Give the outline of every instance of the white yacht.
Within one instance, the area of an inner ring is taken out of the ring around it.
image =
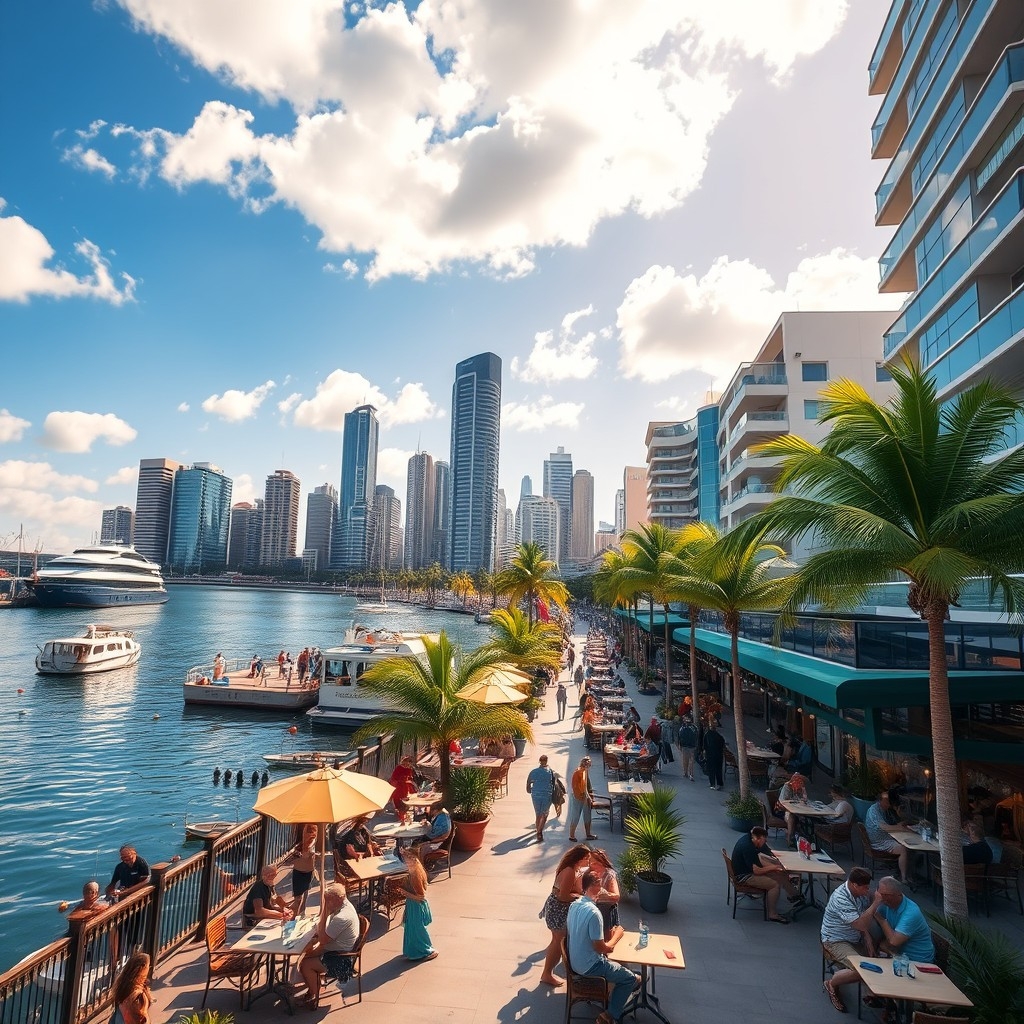
[[[129,667],[139,660],[142,648],[131,631],[119,630],[112,626],[98,625],[88,625],[84,636],[63,638],[48,641],[40,648],[34,662],[38,673],[67,675],[96,673]]]
[[[168,597],[161,574],[161,568],[127,545],[102,544],[73,550],[71,554],[58,557],[46,563],[33,576],[28,583],[43,607],[109,607],[127,605],[164,603]]]

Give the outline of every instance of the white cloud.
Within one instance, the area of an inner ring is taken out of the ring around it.
[[[205,399],[202,403],[203,410],[216,415],[225,422],[241,422],[254,416],[269,393],[276,386],[274,381],[270,380],[248,392],[230,388],[221,395],[214,394]]]
[[[404,495],[407,482],[408,462],[415,452],[394,448],[383,448],[378,451],[377,480],[378,484],[386,484],[394,488],[398,497],[402,499]]]
[[[30,421],[24,420],[11,413],[6,409],[0,409],[0,443],[3,443],[20,440],[25,432],[31,425]]]
[[[99,528],[103,506],[102,502],[73,495],[57,498],[46,491],[0,485],[0,518],[23,524],[26,551],[66,552],[86,541]],[[0,463],[0,475],[5,467]]]
[[[179,189],[200,181],[217,184],[258,212],[272,202],[290,206],[322,234],[321,248],[336,254],[372,254],[365,273],[370,280],[394,274],[424,276],[470,260],[503,277],[529,272],[537,247],[584,244],[601,221],[631,211],[648,218],[679,206],[701,183],[711,134],[738,98],[738,67],[755,65],[744,81],[780,80],[800,57],[822,48],[846,18],[847,0],[675,0],[588,0],[584,3],[495,3],[491,0],[346,5],[338,0],[122,0],[139,29],[168,39],[195,64],[255,94],[253,111],[275,104],[295,114],[290,130],[277,134],[261,131],[253,112],[214,99],[205,104],[185,133],[116,124],[107,134],[132,140],[134,173],[141,179],[155,172]]]
[[[116,174],[117,169],[109,160],[93,148],[75,144],[64,151],[63,159],[85,171],[101,173],[109,179],[113,178]]]
[[[400,424],[417,422],[442,416],[443,412],[431,399],[421,383],[410,382],[403,385],[395,398],[390,398],[376,385],[360,374],[338,369],[330,373],[326,379],[317,385],[315,397],[299,402],[295,407],[293,423],[298,426],[323,431],[337,431],[343,429],[344,415],[361,405],[368,404],[374,406],[381,424],[386,427]]]
[[[403,385],[397,396],[392,400],[387,400],[379,412],[381,423],[385,426],[419,422],[444,415],[430,398],[422,383],[411,382]]]
[[[26,302],[36,296],[97,298],[118,306],[133,299],[136,280],[124,272],[119,275],[121,283],[120,288],[111,273],[109,264],[95,244],[85,238],[74,245],[75,251],[92,272],[80,277],[61,266],[48,267],[56,253],[43,233],[17,215],[2,216],[6,204],[0,197],[0,301]]]
[[[107,485],[136,485],[138,481],[138,464],[122,467],[104,480]]]
[[[177,407],[177,411],[180,413],[187,413],[190,409],[190,404],[186,401],[182,401]]]
[[[58,473],[49,463],[15,460],[0,462],[0,494],[8,490],[44,492],[56,490],[65,492],[84,491],[94,494],[98,489],[98,484],[93,480],[84,476]]]
[[[339,266],[334,263],[329,261],[325,263],[323,268],[324,272],[343,275],[351,279],[359,272],[359,266],[353,259],[347,259]]]
[[[575,429],[579,427],[579,419],[585,407],[585,403],[555,402],[551,396],[545,395],[535,402],[511,402],[502,407],[502,426],[518,432],[539,431],[552,427]]]
[[[300,392],[294,392],[276,404],[279,412],[286,414],[292,410],[297,404],[301,400],[302,396]]]
[[[553,331],[538,332],[535,336],[535,343],[524,364],[520,364],[519,357],[514,357],[510,367],[512,376],[526,381],[547,383],[564,380],[584,380],[591,376],[598,366],[598,359],[592,354],[597,335],[591,330],[578,339],[575,335],[575,327],[578,320],[590,316],[593,312],[593,305],[584,309],[569,313],[562,320],[556,341]]]
[[[97,440],[102,440],[113,446],[121,446],[134,440],[137,436],[137,431],[124,421],[112,413],[105,414],[76,411],[56,411],[48,414],[43,425],[42,444],[46,447],[60,452],[81,453],[88,452]]]
[[[626,376],[654,383],[687,371],[702,371],[721,383],[733,372],[737,363],[752,357],[779,315],[788,310],[846,310],[898,308],[901,295],[880,295],[877,290],[877,260],[859,257],[839,248],[827,253],[803,259],[780,289],[767,271],[745,260],[716,259],[702,279],[692,274],[680,275],[671,267],[653,266],[629,284],[616,314],[620,345],[620,368]]]
[[[661,411],[674,418],[685,419],[691,404],[688,400],[677,396],[672,396],[663,400],[656,402],[654,406],[657,410]]]
[[[264,494],[263,489],[257,493],[252,476],[249,474],[241,474],[233,478],[232,487],[232,504],[243,502],[254,503],[257,497],[262,498]]]

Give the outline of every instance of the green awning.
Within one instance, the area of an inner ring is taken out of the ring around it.
[[[670,611],[668,618],[669,630],[675,630],[681,628],[689,629],[689,619],[679,613]],[[635,623],[643,630],[649,632],[651,631],[651,616],[648,611],[642,610],[635,615]],[[665,621],[665,615],[663,611],[655,611],[653,615],[653,630],[655,634],[664,635]],[[625,619],[633,619],[632,613],[627,609],[617,609],[616,614]]]

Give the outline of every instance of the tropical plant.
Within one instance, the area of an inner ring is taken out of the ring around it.
[[[864,760],[863,762],[850,766],[845,773],[844,780],[852,795],[858,799],[873,800],[885,787],[885,780],[883,772],[877,763],[871,760]]]
[[[513,605],[506,609],[495,610],[491,622],[493,637],[488,646],[502,655],[502,659],[524,669],[558,669],[561,662],[562,644],[561,631],[557,625],[540,621],[531,622],[521,610]]]
[[[738,820],[760,822],[762,818],[762,804],[758,797],[751,793],[743,797],[739,791],[732,791],[726,799],[725,806],[727,815]]]
[[[430,743],[439,754],[441,789],[448,798],[451,772],[450,743],[467,736],[512,735],[532,740],[532,731],[524,716],[511,705],[483,705],[458,697],[457,692],[503,661],[503,656],[487,646],[466,652],[450,641],[443,631],[436,642],[424,636],[425,659],[404,657],[387,659],[375,665],[364,674],[361,681],[366,692],[381,699],[391,710],[373,717],[353,735],[357,743],[389,734],[395,743],[418,741]]]
[[[449,789],[449,806],[452,817],[460,821],[472,822],[485,820],[488,816],[494,797],[494,792],[490,785],[490,774],[485,768],[471,767],[456,767],[451,774]]]
[[[234,1018],[233,1014],[211,1009],[207,1009],[204,1011],[195,1011],[190,1014],[182,1013],[178,1019],[178,1024],[234,1024]]]
[[[949,942],[949,958],[948,971],[955,983],[973,1002],[972,1024],[1008,1024],[1024,1020],[1024,958],[1019,947],[1001,932],[985,932],[966,919],[929,913],[929,919]]]
[[[621,551],[612,548],[603,554],[601,565],[594,575],[593,590],[594,598],[597,602],[612,607],[630,608],[634,613],[627,621],[627,627],[624,634],[626,659],[632,670],[637,659],[636,626],[636,600],[634,595],[625,595],[619,574],[625,563],[625,558]]]
[[[497,593],[507,597],[510,606],[518,604],[525,599],[527,603],[527,611],[530,623],[534,621],[537,602],[542,601],[565,609],[568,603],[569,595],[564,583],[554,578],[553,574],[557,567],[555,562],[547,558],[542,547],[534,542],[519,545],[509,565],[498,574],[495,584]]]
[[[1007,614],[1019,621],[1024,607],[1024,582],[1009,575],[1024,570],[1024,449],[1005,450],[1005,436],[1024,408],[1009,389],[986,379],[947,401],[940,400],[934,380],[908,361],[891,369],[896,391],[884,407],[873,400],[859,383],[836,380],[823,390],[822,420],[832,428],[820,447],[792,434],[757,449],[759,454],[784,457],[777,489],[788,492],[757,516],[758,527],[781,540],[813,534],[820,550],[804,563],[790,601],[790,610],[811,602],[830,609],[856,606],[872,584],[896,580],[908,581],[908,604],[927,624],[929,647],[929,707],[945,914],[964,918],[968,909],[960,842],[961,807],[949,691],[945,622],[967,584],[976,578],[988,581],[991,600],[1000,594]]]
[[[452,577],[448,584],[450,588],[465,608],[469,595],[474,592],[474,584],[472,576],[467,571],[462,571]]]
[[[640,794],[634,798],[634,810],[625,820],[625,841],[632,852],[630,865],[635,875],[648,881],[661,882],[670,880],[663,869],[666,862],[680,855],[682,850],[682,828],[686,820],[685,816],[674,808],[675,791],[672,787],[656,785],[652,794]]]

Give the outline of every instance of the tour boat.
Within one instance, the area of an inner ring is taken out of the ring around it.
[[[74,550],[71,554],[54,558],[38,569],[27,583],[43,607],[108,607],[128,605],[164,603],[168,598],[159,566],[127,545],[104,544]]]
[[[265,666],[258,674],[252,675],[252,659],[226,659],[220,667],[213,664],[194,666],[188,670],[183,687],[184,703],[190,705],[225,706],[282,711],[302,710],[318,703],[319,679],[313,675],[300,684],[296,671],[290,677],[280,675],[275,658],[263,659]]]
[[[37,672],[41,674],[70,675],[95,673],[130,667],[139,660],[142,649],[132,632],[105,625],[88,625],[84,636],[62,638],[48,641],[40,648],[35,660]]]

